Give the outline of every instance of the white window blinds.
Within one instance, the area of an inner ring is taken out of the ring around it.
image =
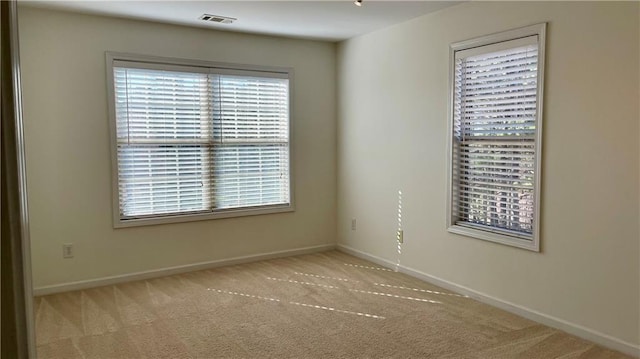
[[[227,208],[284,203],[289,203],[289,178],[288,79],[213,75],[214,121],[214,139],[217,144],[214,148],[214,183],[216,208]]]
[[[226,210],[281,205],[289,205],[289,81],[286,74],[246,72],[175,66],[162,66],[116,61],[113,68],[116,131],[117,135],[117,178],[120,220],[160,216],[206,213]]]
[[[537,35],[524,38],[455,52],[454,75],[452,197],[452,215],[456,224],[507,235],[527,240],[532,240],[534,225],[536,163],[537,137],[536,129],[538,114],[538,50]]]

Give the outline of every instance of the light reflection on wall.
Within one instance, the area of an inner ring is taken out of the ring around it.
[[[400,189],[398,192],[398,215],[396,239],[397,247],[397,260],[395,270],[397,273],[399,270],[402,252],[403,237],[402,226],[402,192]]]

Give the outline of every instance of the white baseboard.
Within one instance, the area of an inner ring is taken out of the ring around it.
[[[306,254],[331,250],[336,248],[335,244],[323,245],[271,252],[225,259],[196,263],[153,270],[87,280],[78,281],[33,288],[33,296],[39,296],[91,288],[139,280],[143,280],[194,271],[258,261],[276,258]]]
[[[515,314],[534,321],[563,331],[598,344],[624,353],[631,356],[640,357],[640,346],[619,339],[586,327],[533,310],[486,294],[422,272],[405,266],[399,265],[398,271],[427,282],[460,294],[466,295],[479,301]],[[346,253],[372,262],[388,268],[396,268],[396,264],[391,261],[363,252],[342,244],[338,244],[337,249]]]

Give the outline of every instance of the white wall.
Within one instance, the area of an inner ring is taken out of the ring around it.
[[[640,320],[639,208],[639,19],[639,3],[547,2],[470,2],[340,43],[338,50],[338,243],[396,262],[395,232],[397,227],[398,190],[402,190],[404,238],[401,264],[512,303],[606,334],[635,345],[640,342],[638,325]],[[449,43],[544,21],[548,21],[544,130],[541,254],[447,233],[446,228],[446,156]],[[350,231],[351,217],[357,218],[357,231]]]
[[[42,10],[20,7],[19,12],[27,165],[34,286],[38,287],[247,255],[335,243],[336,183],[335,64],[335,45],[330,43],[247,35],[144,22]],[[172,57],[258,65],[293,67],[295,71],[293,101],[293,153],[296,211],[289,213],[121,229],[113,229],[111,217],[111,177],[106,85],[105,54],[106,50]],[[75,259],[62,259],[62,243],[74,243]]]

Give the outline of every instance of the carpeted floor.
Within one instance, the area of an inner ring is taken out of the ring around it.
[[[561,332],[337,251],[332,251],[201,271],[149,280],[35,298],[36,310],[37,349],[39,358],[267,358],[555,358],[627,358],[621,354]]]

